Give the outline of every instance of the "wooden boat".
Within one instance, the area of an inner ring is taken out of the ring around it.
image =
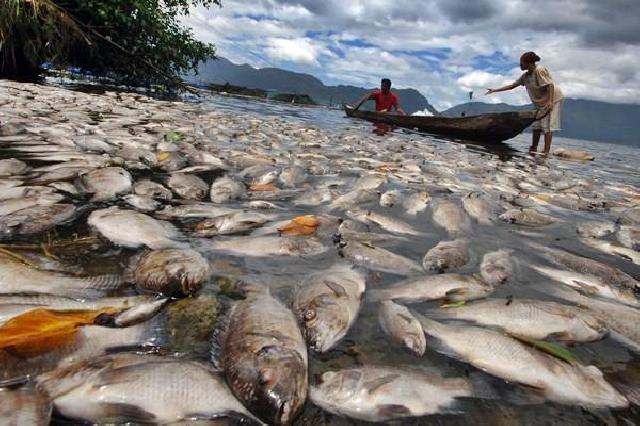
[[[369,111],[356,110],[346,105],[342,105],[348,117],[359,118],[378,123],[384,123],[400,127],[419,130],[431,134],[454,139],[459,139],[489,143],[498,143],[514,137],[520,133],[537,119],[543,117],[536,110],[512,112],[490,113],[472,116],[458,117],[446,117],[434,116],[430,117],[388,114]]]

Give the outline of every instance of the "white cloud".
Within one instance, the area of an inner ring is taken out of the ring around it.
[[[430,111],[426,109],[419,111],[417,111],[411,114],[413,116],[433,116],[433,113]]]
[[[290,39],[278,38],[271,38],[267,40],[265,52],[271,59],[310,64],[318,64],[317,59],[322,49],[310,40],[303,38]]]

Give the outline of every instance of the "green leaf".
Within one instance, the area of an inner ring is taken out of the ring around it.
[[[168,131],[164,136],[165,141],[170,142],[177,142],[183,139],[184,138],[183,134],[177,131]]]
[[[455,308],[463,306],[466,304],[466,301],[457,301],[459,302],[450,303],[446,303],[441,305],[440,308]]]
[[[537,349],[538,349],[563,361],[570,364],[574,364],[576,360],[575,356],[565,347],[559,344],[551,342],[533,339],[525,336],[517,335],[509,335],[524,343]]]

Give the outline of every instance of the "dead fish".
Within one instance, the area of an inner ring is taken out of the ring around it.
[[[499,250],[487,253],[483,257],[480,267],[480,274],[485,282],[492,285],[499,285],[510,279],[514,273],[514,263],[511,256],[512,252],[508,250]]]
[[[616,268],[585,257],[574,255],[562,250],[532,243],[528,244],[536,250],[547,260],[553,264],[568,269],[559,269],[542,266],[531,266],[537,271],[553,279],[590,294],[596,294],[602,297],[611,299],[634,306],[640,306],[640,301],[638,297],[640,293],[640,284],[632,277],[626,273]]]
[[[422,267],[416,262],[410,259],[387,250],[367,243],[361,243],[357,241],[342,242],[339,250],[339,254],[356,265],[362,266],[369,269],[401,275],[411,275],[422,272]]]
[[[413,193],[407,196],[402,200],[402,204],[407,214],[414,216],[418,213],[426,209],[427,206],[431,199],[428,193],[424,191]]]
[[[54,182],[47,185],[50,187],[60,192],[67,193],[67,194],[76,195],[80,194],[80,192],[72,183],[68,182]]]
[[[225,235],[245,232],[260,227],[266,223],[271,217],[260,214],[251,212],[238,211],[238,212],[204,220],[196,224],[195,229],[195,233],[200,236],[209,237],[220,235]]]
[[[640,207],[635,207],[624,210],[619,216],[618,219],[621,224],[626,225],[636,225],[640,224]]]
[[[392,300],[404,304],[419,303],[434,300],[446,300],[454,302],[473,300],[486,297],[493,292],[495,288],[472,275],[465,275],[454,273],[446,273],[434,275],[425,275],[401,281],[386,289],[375,289],[367,292],[368,299],[374,302],[386,300]]]
[[[307,178],[306,173],[304,169],[298,166],[292,166],[283,168],[278,177],[278,182],[285,188],[296,188],[306,182]]]
[[[566,149],[561,148],[554,151],[553,155],[560,158],[574,160],[589,161],[593,161],[595,157],[591,154],[585,151]]]
[[[553,205],[559,207],[572,210],[599,211],[606,210],[605,202],[599,199],[591,199],[583,197],[577,194],[564,193],[560,194],[548,193],[532,193],[530,196],[540,202]]]
[[[189,174],[180,173],[176,173],[171,175],[167,181],[167,186],[183,199],[188,200],[202,200],[207,196],[209,188],[205,182],[197,176]]]
[[[284,208],[274,203],[268,201],[260,200],[253,200],[255,201],[250,201],[245,204],[246,207],[253,209],[265,209],[284,210]]]
[[[332,199],[332,195],[330,189],[323,188],[304,192],[293,201],[293,204],[299,206],[316,206],[330,202]]]
[[[168,201],[172,199],[172,194],[170,190],[166,188],[162,185],[158,183],[147,180],[137,181],[133,186],[133,192],[138,195],[148,197],[159,200]]]
[[[592,238],[600,238],[615,233],[615,223],[611,222],[585,221],[587,222],[581,222],[577,227],[577,233],[582,236]]]
[[[98,201],[113,199],[118,194],[129,192],[132,187],[132,178],[129,172],[119,167],[105,167],[107,168],[98,169],[91,171],[81,176],[78,181],[85,192],[94,193],[93,200]]]
[[[93,170],[93,168],[82,166],[70,167],[68,166],[49,171],[44,172],[36,177],[30,181],[33,184],[48,184],[56,182],[71,180],[83,175]]]
[[[341,222],[338,228],[339,237],[345,241],[355,241],[366,244],[390,242],[389,234],[385,233],[381,233],[369,232],[368,225],[350,219],[346,219]],[[396,236],[391,240],[395,242],[402,241],[407,241],[407,238]]]
[[[390,300],[385,300],[380,303],[378,311],[378,321],[382,329],[394,342],[407,348],[416,355],[421,356],[424,354],[426,347],[426,339],[420,323],[411,313],[407,307],[397,304]]]
[[[531,208],[521,208],[517,209],[510,209],[498,217],[505,222],[522,225],[533,226],[542,226],[551,224],[555,221],[552,217],[541,213]]]
[[[604,299],[600,299],[583,295],[578,292],[565,287],[555,287],[550,290],[550,294],[558,298],[569,301],[587,309],[606,324],[609,331],[609,336],[635,352],[640,354],[640,327],[637,326],[640,320],[640,309]]]
[[[224,371],[227,383],[236,397],[257,416],[272,424],[291,424],[300,413],[305,402],[308,390],[307,355],[307,348],[295,318],[291,311],[269,294],[266,288],[251,288],[246,298],[232,306],[223,326],[214,337],[214,362]],[[219,358],[215,358],[219,349]]]
[[[353,209],[346,212],[348,216],[366,223],[373,223],[390,232],[403,235],[423,235],[425,234],[414,229],[408,224],[402,221],[392,217],[380,214],[370,210],[363,210]]]
[[[124,283],[122,277],[118,275],[103,275],[84,277],[69,276],[59,273],[36,269],[28,266],[8,255],[0,254],[0,293],[44,293],[77,298],[98,297],[121,287]]]
[[[170,223],[157,220],[136,211],[121,209],[116,206],[93,211],[89,216],[88,223],[107,239],[118,245],[131,248],[135,248],[145,245],[152,249],[183,247],[187,244],[178,241],[181,237],[179,231]]]
[[[156,154],[157,162],[157,166],[162,170],[167,172],[171,172],[183,169],[187,166],[187,160],[184,155],[178,152],[170,152],[160,151]]]
[[[96,137],[91,137],[83,136],[74,139],[74,143],[76,147],[83,151],[113,154],[117,149],[116,147],[108,143],[104,140]]]
[[[14,348],[16,350],[0,352],[0,382],[7,381],[13,381],[27,377],[34,377],[44,372],[58,368],[65,367],[105,354],[107,351],[125,347],[152,348],[163,345],[164,337],[161,324],[156,318],[142,323],[123,328],[113,328],[94,325],[79,327],[76,332],[52,348],[31,346],[27,349]]]
[[[403,195],[401,191],[397,190],[389,190],[381,194],[379,202],[380,206],[385,207],[392,207],[396,204],[402,200]]]
[[[225,176],[217,179],[211,185],[210,193],[211,201],[215,203],[225,203],[233,200],[237,200],[245,197],[246,193],[246,190],[243,184],[230,178]]]
[[[387,179],[385,175],[378,173],[370,173],[362,176],[358,178],[354,184],[353,189],[356,190],[374,190],[381,186],[382,184],[387,182]]]
[[[607,324],[592,314],[586,309],[547,301],[516,299],[487,299],[456,307],[428,311],[427,316],[433,319],[445,319],[471,321],[481,325],[499,327],[509,334],[537,339],[551,338],[565,342],[587,342],[599,340],[605,336],[608,330]]]
[[[313,256],[326,252],[329,248],[316,239],[308,237],[292,237],[262,236],[256,237],[251,236],[247,237],[240,237],[227,240],[214,240],[202,245],[203,249],[226,252],[238,256],[266,257],[267,256]]]
[[[635,250],[640,250],[640,227],[632,225],[622,225],[618,231],[616,235],[619,242],[624,246],[630,249]]]
[[[240,210],[231,208],[224,207],[211,203],[196,202],[173,206],[169,205],[160,210],[155,213],[157,217],[165,219],[178,219],[201,218],[213,218],[236,213]]]
[[[47,206],[36,206],[25,208],[4,216],[0,216],[0,239],[11,239],[18,236],[25,236],[36,235],[47,231],[59,225],[70,222],[77,216],[77,211],[74,205],[70,204],[54,204]]]
[[[142,212],[152,212],[156,210],[160,205],[160,203],[154,199],[150,197],[137,195],[138,194],[128,194],[123,197],[124,201],[130,206]]]
[[[626,247],[624,247],[610,241],[601,240],[593,238],[580,238],[579,240],[586,245],[602,252],[608,254],[622,258],[638,265],[640,264],[640,252]]]
[[[596,366],[585,366],[577,362],[569,363],[544,353],[500,332],[480,327],[443,324],[416,314],[421,323],[426,334],[436,339],[437,350],[454,357],[507,381],[520,384],[537,389],[548,399],[559,403],[580,405],[586,407],[627,407],[628,401],[605,380],[601,371]]]
[[[7,426],[31,425],[36,426],[48,426],[50,422],[52,409],[52,405],[50,400],[47,396],[30,385],[26,385],[16,389],[4,388],[0,388],[0,424]]]
[[[493,217],[491,205],[486,201],[481,193],[477,192],[470,192],[462,198],[463,206],[467,213],[476,220],[479,224],[486,225],[491,225],[491,218]]]
[[[126,326],[150,319],[164,304],[168,299],[158,299],[147,296],[112,297],[103,297],[98,299],[78,300],[73,298],[46,294],[38,294],[28,295],[13,294],[9,295],[0,295],[0,324],[16,316],[24,313],[32,309],[43,307],[60,310],[82,310],[86,309],[95,310],[110,307],[123,311],[114,318],[114,324],[118,326]]]
[[[45,193],[36,197],[9,199],[0,202],[0,216],[4,216],[18,211],[24,209],[36,206],[49,206],[57,203],[61,201],[65,198],[62,194],[56,193],[49,194]]]
[[[142,164],[149,167],[155,167],[158,165],[158,161],[154,153],[147,149],[141,148],[137,148],[133,146],[129,146],[125,145],[115,153],[115,156],[123,159],[129,162],[133,162]]]
[[[447,200],[440,200],[433,206],[433,220],[435,224],[447,230],[448,234],[455,234],[466,233],[470,231],[471,225],[468,217],[460,207],[451,201]]]
[[[443,271],[447,269],[454,269],[462,267],[467,264],[469,260],[468,243],[466,239],[461,238],[451,241],[441,241],[426,253],[423,259],[422,264],[425,270]]]
[[[378,195],[375,191],[367,189],[362,190],[353,190],[340,196],[333,201],[330,205],[331,209],[340,208],[352,208],[359,205],[375,201],[378,199]]]
[[[0,189],[0,200],[4,200],[20,198],[36,198],[41,195],[46,193],[48,194],[52,194],[56,192],[54,188],[49,187],[45,186],[15,186],[8,188],[4,189]]]
[[[457,399],[473,396],[471,384],[464,378],[444,378],[436,374],[417,368],[401,366],[396,367],[366,365],[334,371],[327,371],[320,376],[319,381],[310,388],[309,397],[314,404],[331,413],[371,422],[386,422],[446,412],[455,404]]]
[[[203,363],[164,356],[129,354],[117,354],[105,356],[89,361],[53,371],[38,378],[38,386],[50,395],[57,412],[70,419],[95,423],[124,423],[128,422],[166,424],[195,419],[215,419],[234,414],[256,420],[232,394],[218,373]]]
[[[317,352],[326,352],[335,346],[346,334],[357,317],[360,307],[362,296],[365,289],[365,279],[362,273],[354,270],[350,265],[336,264],[328,269],[310,275],[294,288],[292,309],[303,328],[305,337],[311,348]]]
[[[151,251],[145,254],[138,260],[133,273],[134,281],[140,289],[168,295],[180,294],[185,296],[196,293],[210,276],[211,270],[207,261],[204,257],[194,250],[188,249],[163,249]]]
[[[0,160],[0,177],[6,177],[16,175],[20,175],[24,174],[30,170],[30,167],[24,162],[18,159],[12,158],[8,159],[4,159]]]

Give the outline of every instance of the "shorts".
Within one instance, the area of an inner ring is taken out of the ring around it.
[[[531,128],[534,130],[540,130],[544,133],[553,132],[561,130],[561,120],[562,106],[563,102],[561,100],[554,103],[553,110],[543,118],[534,122]]]

